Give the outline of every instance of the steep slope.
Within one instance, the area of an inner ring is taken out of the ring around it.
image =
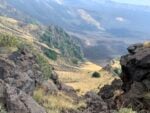
[[[76,39],[74,39],[70,36],[62,29],[58,27],[50,26],[49,26],[47,30],[42,34],[40,38],[42,42],[48,45],[49,47],[58,49],[58,51],[59,49],[62,55],[63,56],[67,58],[71,58],[72,60],[72,61],[76,62],[76,60],[82,60],[83,58],[82,50],[81,49],[80,42]]]
[[[66,60],[68,63],[72,63],[76,64],[79,62],[77,61],[83,60],[83,53],[81,48],[80,43],[77,39],[74,39],[70,36],[62,29],[58,27],[52,25],[48,27],[46,27],[40,24],[25,23],[21,21],[15,20],[16,19],[1,16],[0,19],[0,32],[5,33],[13,34],[16,36],[21,37],[29,41],[33,42],[42,47],[43,53],[48,57],[53,60],[60,60],[60,59],[65,62]]]
[[[33,50],[29,50],[27,44],[28,46],[28,42],[26,42],[26,40],[9,35],[4,34],[0,33],[0,71],[1,75],[0,80],[1,85],[0,90],[1,99],[0,102],[4,106],[8,113],[13,113],[11,112],[17,113],[21,112],[28,113],[36,113],[34,112],[41,113],[46,113],[45,109],[38,104],[32,97],[33,92],[36,88],[39,85],[46,79],[50,78],[51,72],[51,68],[48,63],[45,57],[41,54],[34,52],[34,54],[33,55]],[[41,61],[40,61],[39,57],[43,58],[45,60]],[[35,45],[34,48],[31,49],[36,49]],[[46,73],[43,72],[43,68],[44,70]]]
[[[120,104],[121,104],[125,107],[130,107],[127,105],[131,104],[133,109],[138,112],[145,112],[149,113],[150,111],[150,91],[149,92],[150,87],[149,86],[150,82],[150,78],[149,74],[150,70],[149,66],[150,58],[150,42],[143,44],[137,44],[133,45],[128,48],[129,54],[124,56],[122,56],[121,60],[122,72],[122,76],[123,84],[122,88],[125,92],[121,97]]]
[[[149,66],[150,54],[150,43],[148,42],[144,44],[136,44],[129,47],[128,50],[129,54],[122,56],[120,61],[122,69],[121,78],[122,79],[117,79],[113,80],[111,84],[107,85],[104,85],[97,94],[92,92],[87,93],[86,98],[88,99],[87,103],[88,103],[86,110],[85,108],[85,113],[87,112],[92,113],[104,112],[105,113],[149,113],[150,111],[149,106],[150,108],[150,93],[149,89],[150,79],[149,74],[150,70]]]
[[[90,0],[88,2],[84,0],[71,1],[69,0],[59,1],[61,0],[45,0],[47,1],[39,0],[6,0],[4,4],[4,0],[0,3],[2,3],[4,7],[6,4],[10,7],[16,11],[9,13],[9,8],[2,8],[2,12],[8,10],[6,14],[12,17],[15,13],[14,18],[23,17],[27,14],[31,17],[23,20],[28,21],[32,23],[38,23],[38,21],[46,25],[49,24],[53,24],[61,27],[65,29],[71,34],[81,39],[84,45],[86,45],[86,41],[97,42],[92,44],[94,46],[85,46],[84,53],[87,54],[84,56],[93,61],[96,57],[100,57],[94,62],[98,62],[102,64],[104,63],[99,61],[105,60],[104,64],[108,63],[109,60],[115,56],[120,56],[120,52],[122,54],[126,53],[126,48],[129,43],[134,43],[136,42],[148,40],[150,35],[148,30],[149,28],[148,21],[150,17],[149,8],[144,6],[140,7],[134,5],[122,4],[116,3],[109,0],[104,0],[100,1]],[[94,51],[101,47],[101,42],[107,43],[102,46],[106,51],[100,51],[102,50]],[[104,54],[106,57],[106,59],[101,58],[101,54]],[[92,51],[94,55],[86,55]],[[113,48],[110,50],[108,50],[108,45]],[[108,52],[109,51],[113,51],[113,56]],[[15,12],[21,12],[22,16],[20,14]],[[116,47],[121,48],[116,50]],[[110,43],[111,40],[114,43]]]
[[[18,37],[10,34],[7,34],[3,32],[4,33],[0,33],[0,74],[1,72],[0,79],[0,85],[1,83],[0,92],[0,101],[1,111],[8,111],[5,113],[21,113],[19,112],[28,113],[52,113],[52,112],[56,113],[56,112],[60,113],[65,111],[67,112],[71,111],[76,110],[81,107],[80,103],[79,98],[76,94],[75,90],[71,87],[67,86],[59,80],[58,76],[54,70],[53,65],[49,58],[44,55],[43,48],[45,48],[40,42],[38,43],[33,40],[34,41],[31,41],[27,39],[22,37]],[[47,47],[47,49],[52,51],[52,49]],[[69,64],[69,61],[64,64]],[[53,53],[49,53],[50,55]],[[59,104],[57,100],[59,100]],[[43,91],[41,92],[38,91]]]

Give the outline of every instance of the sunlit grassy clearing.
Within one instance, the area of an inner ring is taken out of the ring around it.
[[[80,66],[80,67],[82,70],[93,71],[98,71],[102,69],[102,67],[91,62],[85,62],[85,63]]]
[[[78,93],[79,95],[83,95],[87,92],[93,90],[93,91],[97,91],[99,90],[98,88],[102,87],[106,84],[110,84],[114,79],[116,77],[114,77],[108,72],[102,69],[99,68],[101,67],[94,64],[89,62],[90,63],[83,64],[81,68],[81,69],[76,72],[57,71],[57,72],[60,78],[60,80],[68,85],[73,87],[77,92],[78,90]],[[96,71],[99,72],[101,76],[100,78],[92,78],[92,73]],[[97,68],[94,68],[95,67]]]

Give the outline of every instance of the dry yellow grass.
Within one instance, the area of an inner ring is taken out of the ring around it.
[[[106,71],[102,69],[101,68],[101,67],[89,62],[90,63],[87,63],[83,65],[81,65],[85,67],[81,67],[81,69],[75,72],[58,71],[57,72],[59,76],[60,80],[68,85],[73,87],[77,92],[78,90],[78,94],[80,95],[84,95],[87,92],[93,90],[91,91],[96,91],[100,90],[97,88],[100,88],[104,86],[105,84],[109,84],[113,81],[115,77],[114,77],[109,73]],[[100,78],[93,78],[91,77],[92,73],[93,72],[97,71],[97,69],[101,76]],[[88,68],[90,67],[95,67],[93,68]],[[87,64],[89,65],[86,65]]]
[[[112,78],[109,76],[105,77],[98,78],[97,79],[95,78],[88,78],[90,77],[83,78],[86,80],[82,80],[78,82],[74,83],[67,83],[67,85],[71,86],[78,91],[79,91],[79,95],[83,95],[89,91],[95,91],[96,92],[100,90],[98,88],[102,87],[106,84],[110,84],[114,79],[115,78]]]
[[[144,45],[144,47],[150,47],[150,42],[145,42]]]
[[[52,48],[50,48],[45,44],[37,41],[37,38],[33,37],[33,36],[30,32],[30,31],[38,29],[38,26],[37,25],[29,24],[22,26],[20,26],[20,23],[22,22],[15,20],[15,19],[2,16],[0,16],[0,32],[2,33],[6,33],[12,35],[16,34],[15,35],[15,36],[20,37],[24,39],[30,43],[33,43],[31,44],[35,43],[42,47],[44,47],[50,49]],[[57,50],[55,50],[56,52],[60,54],[61,53]]]
[[[69,83],[78,82],[82,80],[86,77],[88,76],[88,74],[84,72],[71,72],[67,71],[69,72],[65,71],[57,71],[58,74],[61,81],[65,83]]]
[[[24,30],[28,32],[33,31],[35,31],[39,29],[39,27],[37,25],[33,24],[28,24],[22,28],[24,29]]]
[[[0,16],[0,21],[3,22],[7,23],[8,24],[12,24],[13,25],[18,24],[18,21],[12,18],[4,17],[5,16]]]
[[[7,55],[16,51],[17,51],[17,48],[15,47],[0,47],[0,55]]]
[[[117,112],[115,113],[136,113],[138,112],[134,111],[130,108],[122,108]]]
[[[66,95],[61,92],[57,93],[59,94],[53,95],[49,94],[45,94],[43,89],[40,88],[35,91],[33,96],[36,101],[40,103],[43,107],[45,107],[48,113],[61,113],[61,110],[66,109],[64,110],[71,109],[75,110],[81,107],[85,107],[86,105],[84,101],[79,101],[81,102],[77,103],[70,97]]]
[[[102,69],[102,67],[91,62],[85,62],[85,63],[80,66],[80,67],[82,70],[93,71],[98,71]]]

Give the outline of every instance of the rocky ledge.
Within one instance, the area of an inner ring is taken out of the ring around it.
[[[25,50],[18,51],[4,57],[0,57],[0,103],[4,103],[3,104],[8,113],[46,113],[45,109],[38,104],[32,97],[32,94],[34,90],[37,86],[43,82],[42,73],[39,66],[36,62],[35,57],[30,51],[23,49]]]
[[[122,88],[125,92],[123,96],[122,94],[122,106],[127,107],[129,107],[129,105],[135,110],[142,113],[149,113],[150,111],[150,46],[142,44],[136,44],[134,45],[133,45],[128,48],[129,54],[121,57],[122,74],[121,78],[123,82],[123,84]]]
[[[113,81],[111,85],[106,85],[102,88],[100,90],[98,94],[92,93],[93,92],[86,93],[88,94],[84,97],[87,99],[87,106],[86,110],[83,111],[83,113],[118,113],[117,111],[122,108],[131,108],[138,113],[150,113],[150,46],[146,46],[143,44],[137,44],[133,45],[128,48],[129,54],[126,55],[121,57],[121,61],[122,72],[121,77],[120,79],[116,79]]]
[[[5,109],[6,109],[7,113],[47,113],[45,109],[40,105],[32,98],[34,90],[38,87],[40,87],[44,89],[45,93],[51,94],[55,94],[59,91],[61,91],[68,95],[73,97],[76,99],[78,98],[74,89],[60,82],[57,74],[53,69],[51,73],[49,73],[49,79],[48,77],[46,81],[42,72],[41,71],[39,64],[37,63],[36,56],[31,53],[28,49],[22,49],[8,55],[0,56],[0,104],[3,104]]]

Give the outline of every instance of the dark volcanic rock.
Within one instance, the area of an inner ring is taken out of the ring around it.
[[[144,113],[149,113],[150,111],[150,104],[147,103],[150,103],[150,99],[149,98],[147,99],[145,95],[146,94],[150,95],[150,47],[147,47],[141,44],[137,44],[132,46],[131,46],[128,48],[129,54],[121,57],[122,75],[121,77],[123,82],[123,86],[122,87],[125,92],[123,96],[121,97],[122,99],[123,107],[129,107],[128,105],[130,104],[133,108],[135,110],[139,112],[143,111],[147,111]]]
[[[137,52],[139,48],[143,47],[143,44],[139,43],[140,44],[135,44],[128,47],[128,49],[129,53],[134,54],[135,54],[136,50]]]
[[[43,88],[41,89],[45,89],[43,90],[48,94],[56,94],[58,92],[58,88],[57,87],[53,82],[54,81],[49,80],[48,81],[44,81],[41,86]]]
[[[36,103],[31,96],[28,95],[24,92],[17,88],[13,87],[8,84],[7,85],[4,81],[0,80],[0,103],[3,103],[5,105],[5,109],[6,109],[8,113],[46,113],[45,109]]]
[[[23,50],[11,54],[9,57],[0,57],[0,103],[3,103],[8,113],[46,113],[45,109],[42,107],[37,103],[34,100],[30,95],[32,95],[33,92],[36,87],[43,82],[43,76],[37,63],[36,64],[35,56],[30,53],[29,51]]]
[[[24,91],[29,94],[32,94],[33,91],[37,85],[42,83],[43,79],[42,76],[43,76],[41,72],[39,71],[40,69],[35,60],[35,58],[30,52],[23,50],[25,51],[16,52],[12,54],[9,58],[0,58],[0,78],[6,82],[8,84],[17,88],[22,89],[20,90]]]
[[[59,79],[58,74],[53,70],[51,74],[51,78],[54,83],[58,88],[60,91],[62,88],[62,84]]]
[[[103,102],[105,101],[101,98],[102,97],[93,92],[88,92],[85,96],[87,100],[87,109],[82,113],[109,113],[108,107],[106,102]]]
[[[82,112],[85,113],[116,113],[116,110],[118,110],[121,108],[131,108],[138,113],[150,113],[150,47],[148,46],[146,47],[142,44],[136,44],[128,48],[129,54],[121,57],[121,62],[122,70],[121,79],[115,79],[110,85],[106,85],[102,88],[100,90],[97,94],[92,92],[86,93],[85,97],[87,101],[87,108]]]
[[[13,87],[12,87],[8,85],[6,87],[6,108],[8,111],[8,113],[46,113],[45,109],[36,103],[32,98],[33,97],[31,97],[22,91]]]
[[[138,50],[136,50],[134,54],[129,54],[125,56],[123,56],[121,57],[122,73],[122,79],[124,83],[124,86],[125,90],[129,90],[131,84],[135,81],[140,82],[144,80],[150,80],[150,48],[142,47],[141,46],[136,48],[138,48]]]
[[[102,88],[100,90],[98,94],[104,99],[109,99],[115,96],[115,93],[113,93],[117,90],[121,90],[122,82],[120,79],[116,79],[110,84],[112,85],[106,85]]]

